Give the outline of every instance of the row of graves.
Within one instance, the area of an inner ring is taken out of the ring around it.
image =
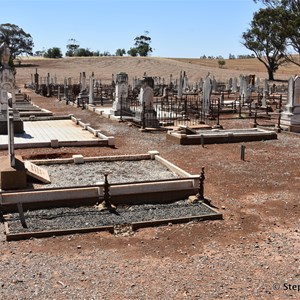
[[[290,87],[297,78],[292,79],[288,82],[272,83],[267,80],[261,80],[253,75],[230,78],[225,82],[218,82],[214,76],[208,75],[194,83],[189,82],[186,72],[180,72],[179,78],[174,78],[172,74],[167,79],[154,76],[147,76],[146,71],[142,78],[133,78],[129,80],[127,73],[122,72],[112,76],[111,84],[103,84],[100,79],[96,79],[93,72],[87,81],[85,72],[80,73],[79,80],[76,84],[72,78],[65,78],[63,84],[59,84],[56,77],[51,77],[49,73],[44,77],[40,77],[36,69],[36,73],[31,75],[31,83],[26,86],[47,97],[53,96],[67,104],[72,104],[83,109],[87,108],[121,120],[127,120],[144,128],[158,128],[183,125],[187,126],[203,124],[220,127],[222,116],[236,118],[252,118],[255,127],[259,125],[277,129],[296,130],[295,116],[290,120],[286,120],[287,116],[283,112],[283,108],[287,105],[291,106],[293,101],[291,91],[288,96],[289,85]]]

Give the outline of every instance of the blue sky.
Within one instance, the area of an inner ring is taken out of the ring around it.
[[[113,55],[118,48],[123,48],[127,51],[134,46],[134,38],[143,34],[148,30],[153,50],[152,56],[163,57],[175,57],[198,58],[203,55],[210,56],[222,56],[227,59],[230,54],[236,55],[247,54],[253,54],[241,44],[242,33],[248,29],[254,13],[261,7],[252,0],[128,0],[9,0],[0,0],[1,17],[0,24],[9,23],[15,24],[31,35],[35,46],[33,51],[44,50],[54,47],[59,47],[64,55],[70,39],[75,39],[79,44],[81,48],[88,48],[92,51],[109,52]]]

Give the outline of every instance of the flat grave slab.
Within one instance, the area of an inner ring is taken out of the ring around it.
[[[196,133],[190,134],[183,133],[179,131],[169,131],[166,137],[169,141],[183,145],[202,144],[202,142],[205,144],[231,143],[244,142],[257,141],[277,139],[277,134],[275,131],[262,129],[258,128],[250,128],[248,129],[233,129],[223,130],[219,129],[205,130],[197,130]]]
[[[19,112],[20,116],[21,117],[25,118],[33,115],[37,117],[53,116],[53,114],[52,112],[45,109],[40,108],[40,107],[35,105],[30,102],[26,101],[19,101],[15,103],[15,109]]]
[[[24,133],[19,133],[14,135],[14,139],[15,149],[22,148],[49,147],[71,146],[94,145],[107,145],[107,140],[104,138],[99,138],[87,130],[83,130],[81,126],[75,124],[72,120],[68,119],[69,120],[54,120],[32,121],[24,121]],[[0,135],[0,149],[7,149],[8,138],[7,134]],[[54,146],[53,141],[57,141]]]

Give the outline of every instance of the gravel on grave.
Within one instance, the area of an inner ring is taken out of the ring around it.
[[[76,164],[70,163],[64,164],[38,165],[47,170],[51,181],[51,184],[34,184],[34,188],[51,188],[62,187],[79,186],[94,185],[100,182],[104,182],[104,174],[108,173],[108,179],[109,183],[126,183],[140,181],[145,181],[167,179],[179,178],[179,176],[160,163],[155,160],[141,160],[137,161],[112,161],[90,162],[86,162],[83,164]]]
[[[24,212],[27,228],[22,227],[18,213],[12,213],[4,217],[8,223],[10,233],[38,232],[42,231],[59,230],[78,228],[85,228],[105,226],[111,226],[129,224],[136,222],[150,221],[177,218],[194,217],[215,214],[215,211],[211,210],[208,206],[204,205],[200,202],[191,204],[185,200],[181,200],[176,202],[168,204],[150,204],[127,206],[117,206],[116,213],[112,213],[106,210],[99,211],[96,206],[72,207],[74,208],[66,207],[28,211]]]

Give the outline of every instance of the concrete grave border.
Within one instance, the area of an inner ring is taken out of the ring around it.
[[[192,175],[166,160],[160,156],[158,151],[150,151],[146,154],[97,157],[84,157],[80,155],[75,155],[71,158],[65,159],[56,159],[38,160],[30,161],[37,165],[45,164],[82,163],[94,161],[140,160],[152,159],[157,161],[165,166],[171,171],[177,174],[180,178],[172,179],[127,183],[118,183],[110,185],[111,203],[116,205],[119,204],[134,205],[149,203],[169,203],[184,199],[197,193],[199,185],[199,175]],[[26,209],[34,209],[54,207],[81,205],[91,205],[104,200],[103,181],[99,185],[62,188],[28,190],[14,191],[0,191],[0,202],[2,213],[16,212],[19,207]],[[36,237],[36,238],[80,233],[107,231],[114,233],[114,225],[96,227],[76,228],[18,233],[10,233],[9,229],[9,225],[7,221],[4,222],[4,231],[7,241],[18,240]],[[193,221],[216,220],[223,220],[223,215],[216,210],[203,203],[201,204],[210,209],[212,213],[186,217],[154,220],[148,221],[134,222],[131,224],[132,230],[137,230],[141,228],[165,225],[171,223],[176,224],[185,223]]]
[[[197,193],[199,185],[199,175],[192,175],[159,156],[159,152],[155,151],[150,151],[146,154],[97,157],[80,157],[80,155],[74,155],[73,158],[38,160],[30,161],[36,165],[47,164],[82,163],[96,161],[138,160],[143,160],[150,159],[155,160],[167,167],[171,171],[177,174],[180,178],[124,183],[114,183],[110,185],[111,202],[114,204],[131,204],[173,202]],[[100,182],[98,185],[57,188],[34,189],[5,191],[0,191],[0,204],[3,212],[16,211],[16,206],[19,202],[26,208],[40,208],[61,206],[94,204],[104,199],[104,182]]]
[[[54,118],[50,117],[44,118],[32,118],[31,121],[45,120],[49,121],[62,120],[70,120],[84,129],[88,131],[98,139],[78,140],[66,141],[54,139],[47,142],[17,143],[13,144],[15,149],[33,148],[39,148],[50,147],[54,148],[63,147],[91,146],[102,146],[115,147],[115,140],[114,136],[106,136],[100,132],[100,130],[93,129],[90,124],[82,122],[81,119],[77,119],[72,115],[68,115],[70,116],[58,117]],[[7,149],[8,145],[6,144],[1,144],[0,149]]]
[[[4,230],[6,241],[15,241],[27,239],[32,238],[43,238],[47,237],[67,235],[74,234],[79,234],[95,232],[107,231],[114,235],[116,227],[113,225],[90,227],[76,228],[60,229],[52,230],[36,231],[17,233],[11,233],[9,229],[9,221],[4,221]],[[205,206],[207,209],[211,210],[211,214],[204,214],[186,217],[176,218],[163,219],[159,219],[148,221],[133,222],[130,224],[131,230],[136,231],[140,229],[145,228],[160,226],[165,226],[171,224],[180,224],[192,222],[196,222],[212,220],[223,220],[223,215],[213,208],[203,203],[201,205]]]
[[[248,129],[237,129],[219,130],[221,129],[204,130],[195,134],[183,134],[179,132],[173,131],[169,131],[166,136],[167,140],[178,144],[185,145],[192,145],[205,144],[233,143],[257,141],[277,139],[277,132],[270,130],[266,130],[259,128],[250,128]]]

